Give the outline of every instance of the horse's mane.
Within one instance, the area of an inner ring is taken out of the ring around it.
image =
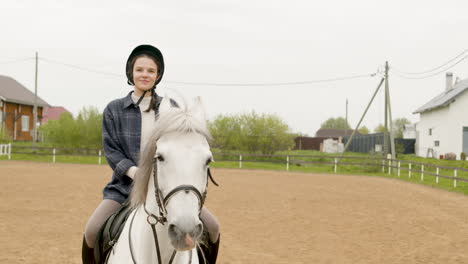
[[[139,161],[138,170],[135,176],[132,190],[130,196],[131,206],[135,208],[144,203],[146,199],[148,188],[148,184],[153,168],[153,161],[156,150],[156,141],[166,134],[174,132],[193,133],[199,133],[209,140],[211,136],[207,127],[206,121],[196,117],[194,112],[194,108],[200,107],[201,102],[197,102],[199,105],[188,106],[185,102],[183,106],[171,107],[171,111],[167,111],[161,115],[157,115],[157,120],[151,136],[143,151]]]

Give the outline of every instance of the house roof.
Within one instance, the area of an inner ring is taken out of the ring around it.
[[[65,112],[72,114],[70,112],[63,107],[61,106],[57,106],[55,107],[44,107],[43,114],[42,123],[44,123],[44,124],[48,121],[53,120],[57,120],[59,119],[61,114]]]
[[[455,101],[455,98],[462,94],[464,91],[468,89],[468,79],[463,79],[465,80],[460,81],[453,86],[453,88],[447,91],[447,90],[437,96],[413,112],[414,114],[421,113],[432,110],[438,108],[447,106],[451,103]]]
[[[339,137],[350,136],[353,132],[353,130],[351,129],[319,129],[316,133],[316,137]],[[356,135],[362,135],[357,131],[356,131]]]
[[[35,96],[34,93],[29,90],[11,77],[0,75],[0,99],[8,102],[21,104],[28,105],[34,105],[34,100]],[[38,96],[37,99],[37,106],[48,106],[50,105]]]

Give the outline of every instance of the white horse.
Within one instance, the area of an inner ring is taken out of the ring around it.
[[[142,264],[157,263],[198,263],[204,256],[198,256],[196,248],[199,242],[203,228],[199,215],[205,198],[209,172],[208,167],[213,158],[207,141],[210,137],[203,108],[199,98],[191,105],[186,104],[176,108],[171,106],[171,101],[165,97],[162,101],[159,108],[159,114],[153,134],[141,158],[131,195],[131,203],[134,208],[127,221],[119,238],[108,257],[108,263]]]

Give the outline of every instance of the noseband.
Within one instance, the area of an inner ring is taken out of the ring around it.
[[[157,216],[151,213],[146,209],[146,205],[144,203],[143,207],[147,215],[147,221],[150,225],[152,229],[155,242],[156,252],[157,250],[158,263],[162,264],[161,260],[161,256],[156,228],[156,224],[161,223],[163,226],[167,221],[167,212],[166,207],[171,198],[176,194],[183,191],[187,194],[191,192],[195,194],[198,199],[199,203],[199,216],[203,206],[207,195],[207,187],[202,194],[195,186],[191,185],[180,185],[173,189],[165,197],[159,187],[159,183],[157,173],[157,158],[154,158],[153,163],[153,177],[155,192],[155,196],[157,204],[158,204],[159,216]],[[130,223],[129,234],[129,239],[130,251],[133,262],[137,264],[133,252],[133,248],[131,240],[131,230],[134,218],[136,214],[135,212]],[[210,171],[209,166],[207,169],[207,177],[212,181],[215,186],[219,186],[213,178]],[[169,264],[171,264],[173,261],[177,250],[174,250],[171,256]],[[192,255],[192,251],[190,251],[189,264],[191,263]],[[208,180],[207,178],[206,188],[208,185]]]

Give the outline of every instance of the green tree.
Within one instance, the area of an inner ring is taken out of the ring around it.
[[[321,124],[321,128],[326,129],[351,129],[351,128],[348,122],[342,117],[338,117],[336,118],[330,118]]]
[[[102,148],[102,114],[94,107],[84,107],[80,112],[76,120],[72,115],[66,112],[61,114],[59,119],[49,121],[44,125],[40,127],[45,136],[45,141],[51,143],[55,146],[73,148]]]
[[[224,150],[233,150],[246,151],[252,153],[260,152],[264,154],[271,154],[279,150],[285,150],[290,148],[294,145],[293,136],[289,131],[289,126],[276,115],[260,114],[252,112],[247,114],[227,116],[223,115],[216,117],[214,121],[210,122],[209,126],[213,139],[212,145]]]
[[[394,137],[397,138],[403,138],[404,125],[410,124],[412,123],[408,119],[403,117],[404,118],[398,118],[393,120],[393,127]]]
[[[366,126],[363,126],[357,130],[362,134],[365,135],[369,134],[370,131],[369,130]]]
[[[241,135],[241,125],[239,121],[237,116],[218,115],[215,120],[209,123],[209,129],[213,139],[211,143],[213,147],[219,148],[225,150],[234,150],[238,148]]]
[[[374,130],[375,133],[383,133],[385,130],[385,128],[383,124],[379,124]]]
[[[411,123],[407,118],[396,118],[398,119],[394,119],[392,124],[393,126],[394,139],[395,138],[402,138],[403,136],[404,125],[408,124],[412,124]],[[384,128],[383,124],[379,124],[374,130],[374,132],[379,133],[384,132]],[[390,129],[390,127],[387,128]]]

